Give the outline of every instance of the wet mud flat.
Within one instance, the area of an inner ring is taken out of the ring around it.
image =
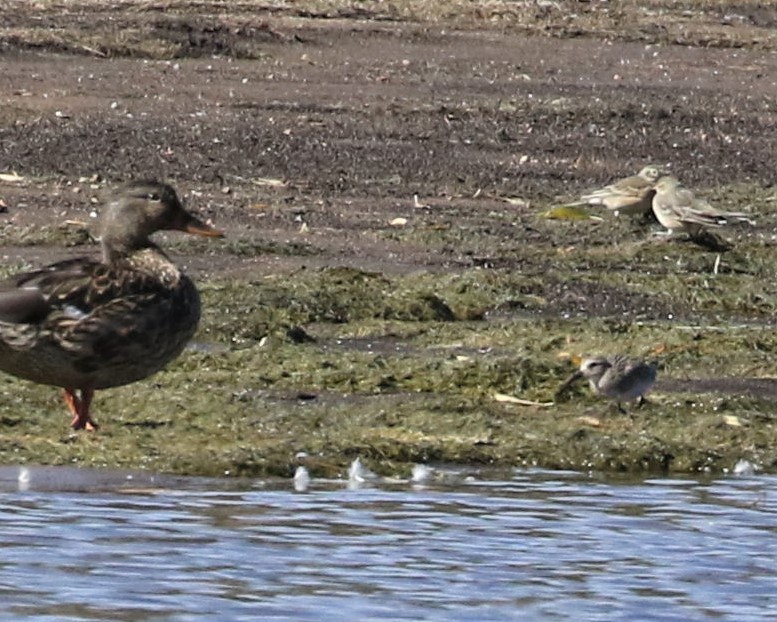
[[[103,426],[98,434],[70,434],[58,391],[0,376],[0,461],[138,468],[202,475],[290,475],[300,461],[320,475],[339,474],[357,456],[381,473],[406,473],[415,461],[661,472],[724,471],[743,458],[772,471],[777,463],[777,393],[774,165],[776,68],[773,12],[756,4],[699,2],[685,6],[594,3],[448,3],[444,12],[433,3],[237,3],[228,10],[218,3],[69,3],[65,5],[6,2],[8,19],[0,31],[0,174],[3,273],[97,250],[93,240],[104,186],[133,177],[159,176],[174,183],[192,209],[213,220],[228,236],[215,244],[162,235],[160,242],[199,284],[205,305],[201,330],[191,348],[168,369],[147,381],[98,394],[93,412]],[[748,211],[756,222],[720,231],[731,249],[720,253],[685,240],[656,237],[657,223],[590,210],[595,219],[548,219],[551,208],[652,162],[664,165],[718,208]],[[575,354],[623,352],[657,361],[660,378],[645,407],[621,413],[582,384],[556,403],[555,391],[572,370]]]

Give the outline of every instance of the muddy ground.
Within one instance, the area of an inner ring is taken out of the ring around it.
[[[93,251],[101,191],[112,183],[136,177],[162,177],[175,185],[191,207],[226,231],[224,241],[204,242],[168,235],[161,242],[199,283],[206,307],[198,340],[172,367],[146,382],[98,394],[94,415],[104,424],[97,434],[70,434],[57,390],[1,377],[0,460],[148,468],[200,474],[288,475],[301,460],[317,473],[338,474],[357,455],[383,473],[406,473],[413,461],[660,472],[723,471],[743,457],[766,469],[777,468],[777,396],[774,163],[777,104],[777,10],[760,3],[722,2],[651,3],[563,2],[311,2],[234,2],[3,2],[0,29],[0,232],[5,273]],[[727,251],[654,235],[661,228],[649,218],[617,217],[591,209],[592,220],[548,219],[547,211],[587,190],[634,173],[647,163],[661,164],[718,207],[751,212],[756,223],[721,230]],[[554,391],[573,369],[573,355],[624,352],[656,360],[660,378],[648,405],[623,415],[582,386],[554,404]]]

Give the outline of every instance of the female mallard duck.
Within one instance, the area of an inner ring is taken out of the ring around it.
[[[89,413],[90,405],[95,390],[125,385],[154,374],[179,355],[197,327],[200,316],[200,300],[196,287],[148,237],[158,230],[176,230],[203,236],[219,237],[224,235],[187,212],[171,186],[153,181],[138,181],[121,186],[111,196],[104,213],[101,238],[102,261],[83,257],[65,260],[34,271],[18,274],[0,285],[0,371],[39,383],[63,387],[65,401],[73,417],[71,425],[75,429],[97,429]]]

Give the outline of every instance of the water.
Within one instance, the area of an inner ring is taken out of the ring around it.
[[[452,475],[425,485],[368,482],[354,490],[340,483],[313,481],[307,492],[294,492],[291,481],[241,483],[56,469],[7,468],[0,471],[0,620],[176,620],[630,620],[773,620],[777,615],[776,477],[747,475],[713,480],[661,479],[621,482],[582,474],[521,470],[490,480]]]

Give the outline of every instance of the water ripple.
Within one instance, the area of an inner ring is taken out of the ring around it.
[[[773,565],[777,548],[773,476],[713,479],[657,479],[618,481],[572,473],[523,470],[501,480],[472,480],[453,484],[373,486],[350,491],[339,483],[319,483],[304,493],[294,492],[291,481],[244,483],[59,469],[0,469],[0,531],[0,610],[4,619],[33,620],[468,620],[772,620],[777,607]]]

